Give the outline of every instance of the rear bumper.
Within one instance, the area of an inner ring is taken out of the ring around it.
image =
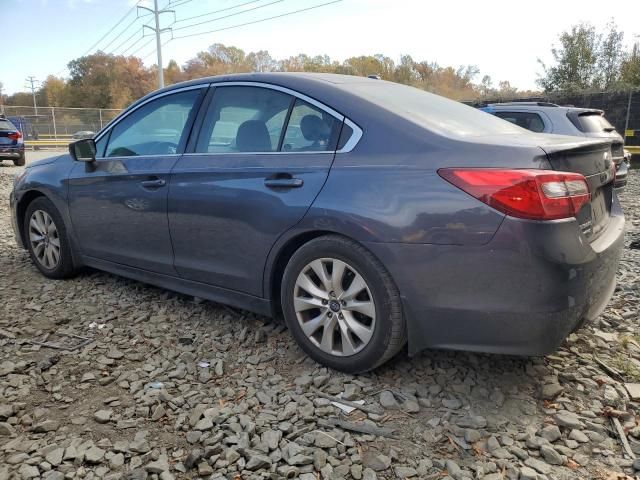
[[[0,145],[0,160],[5,159],[16,159],[21,157],[24,153],[25,149],[23,144],[16,146],[4,146]]]
[[[610,222],[605,232],[591,245],[580,232],[575,220],[548,222],[523,221],[507,217],[491,241],[483,246],[449,246],[369,243],[368,247],[387,266],[400,291],[409,332],[409,353],[414,354],[425,348],[438,348],[521,355],[541,355],[553,352],[582,321],[596,318],[606,306],[615,288],[615,277],[624,241],[624,218],[618,202],[614,199]]]

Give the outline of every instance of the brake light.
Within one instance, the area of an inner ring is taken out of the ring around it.
[[[584,204],[588,202],[590,197],[589,190],[585,177],[577,173],[540,170],[461,168],[446,168],[438,170],[438,174],[450,183],[490,206],[508,215],[520,218],[539,220],[549,220],[575,217]]]
[[[12,139],[13,140],[20,140],[18,139],[22,138],[22,134],[19,132],[12,132],[8,134],[8,138]]]

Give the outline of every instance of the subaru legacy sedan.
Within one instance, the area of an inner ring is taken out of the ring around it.
[[[410,356],[428,347],[539,356],[555,350],[568,334],[603,311],[615,288],[615,275],[623,243],[624,218],[613,188],[615,168],[607,140],[539,135],[462,104],[413,88],[376,79],[323,74],[265,73],[204,78],[161,89],[137,101],[95,136],[72,144],[68,154],[32,163],[16,179],[10,199],[17,242],[29,252],[35,266],[48,278],[66,278],[86,266],[270,316],[283,316],[295,340],[316,361],[345,372],[363,372],[386,362],[407,344]]]

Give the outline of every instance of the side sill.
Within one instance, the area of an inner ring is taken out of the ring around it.
[[[246,310],[269,317],[272,315],[271,302],[268,300],[239,292],[185,279],[157,273],[87,256],[82,256],[83,265],[118,275],[169,290],[188,295],[203,298],[215,302]]]

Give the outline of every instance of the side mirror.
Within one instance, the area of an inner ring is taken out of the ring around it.
[[[91,139],[83,139],[69,144],[69,151],[72,158],[77,161],[90,162],[95,161],[96,157],[96,145],[94,140],[90,138]]]

